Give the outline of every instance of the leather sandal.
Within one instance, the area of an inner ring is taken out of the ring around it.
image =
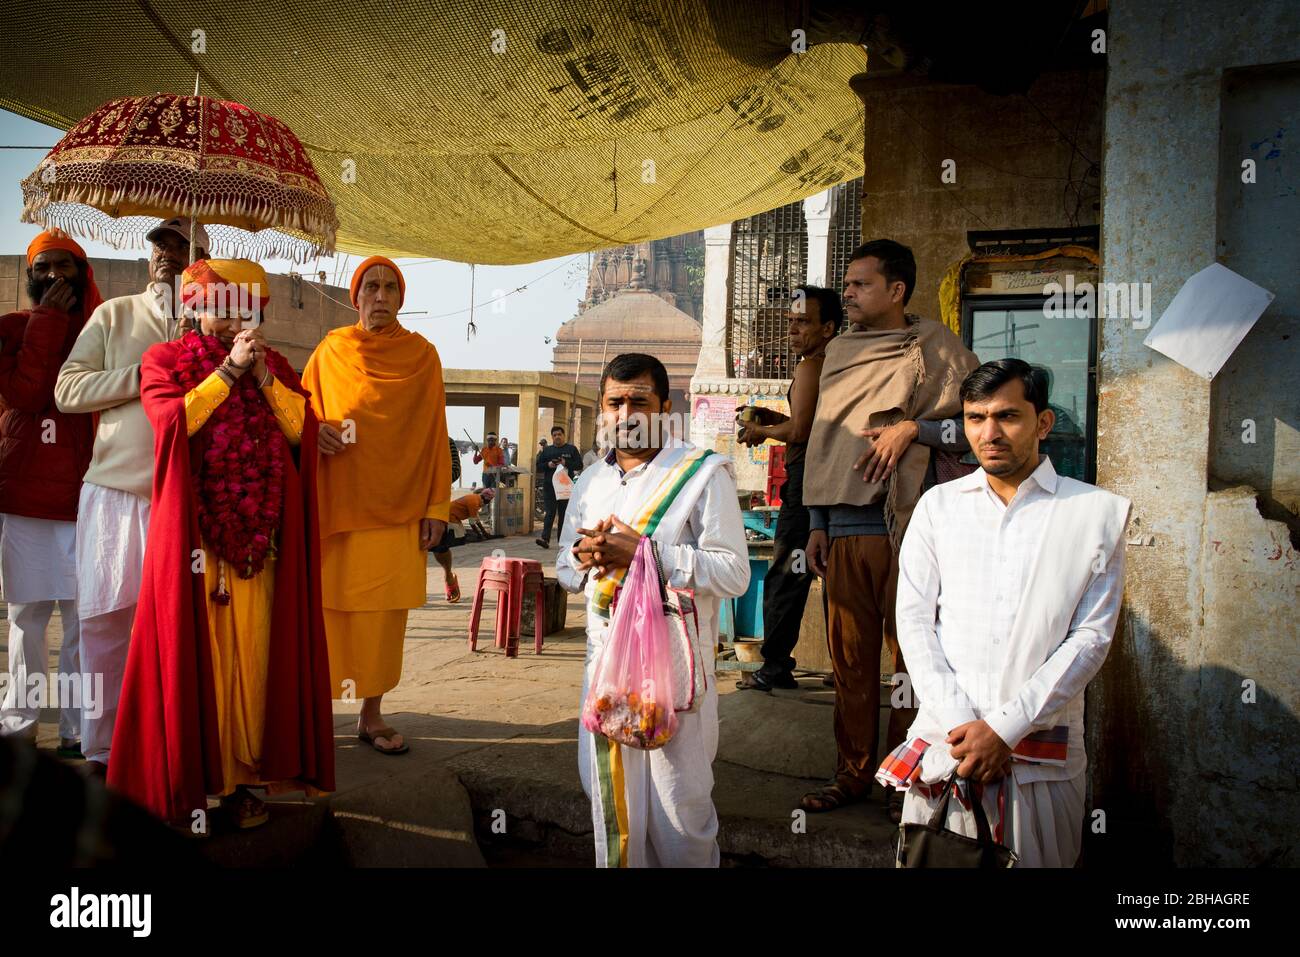
[[[804,795],[800,802],[800,808],[809,813],[821,813],[835,810],[865,800],[869,792],[854,793],[837,780],[817,790]]]
[[[222,798],[221,804],[233,818],[234,822],[239,829],[249,829],[261,826],[269,821],[269,812],[265,803],[255,796],[246,787],[238,786],[232,794]]]
[[[385,755],[400,755],[409,751],[409,747],[404,741],[399,747],[381,747],[375,739],[383,738],[391,741],[399,732],[390,727],[386,726],[369,733],[363,728],[359,728],[358,733],[359,740],[370,745],[376,751]]]

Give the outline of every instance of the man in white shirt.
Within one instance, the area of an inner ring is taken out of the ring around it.
[[[609,631],[612,600],[647,528],[670,587],[693,590],[698,614],[699,659],[703,661],[708,686],[695,711],[679,714],[676,733],[662,749],[645,751],[621,746],[604,736],[579,728],[579,769],[584,789],[592,801],[597,867],[715,867],[719,865],[718,822],[711,795],[718,736],[717,688],[713,676],[720,599],[744,594],[749,584],[748,549],[730,460],[663,433],[671,408],[668,373],[660,360],[642,353],[616,356],[603,371],[601,385],[602,430],[613,447],[603,460],[583,471],[575,485],[560,540],[556,577],[568,592],[584,590],[587,600],[587,652],[582,701]]]
[[[106,300],[89,318],[59,372],[54,391],[57,408],[64,413],[99,413],[91,463],[81,488],[77,517],[76,558],[82,670],[94,680],[103,675],[103,702],[97,717],[88,712],[83,718],[82,749],[91,771],[106,774],[129,642],[140,586],[152,491],[155,435],[140,402],[141,358],[148,347],[178,337],[174,282],[189,262],[190,220],[177,217],[160,224],[146,236],[153,245],[149,265],[151,283],[143,293]],[[203,226],[195,226],[196,259],[207,257],[208,237]]]
[[[1128,500],[1058,474],[1039,447],[1054,423],[1044,373],[1015,358],[983,364],[964,381],[961,391],[966,436],[982,468],[960,479],[934,487],[921,497],[902,545],[895,615],[899,636],[920,708],[908,738],[882,765],[877,779],[906,791],[902,822],[919,823],[930,820],[941,784],[955,771],[983,802],[996,838],[1011,847],[1024,867],[1073,867],[1081,851],[1086,763],[1083,735],[1084,688],[1105,661],[1120,613]],[[973,838],[978,832],[968,804],[952,801],[946,827]]]

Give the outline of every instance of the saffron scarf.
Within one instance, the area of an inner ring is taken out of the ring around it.
[[[451,458],[445,410],[446,401],[440,359],[435,347],[422,336],[394,323],[371,332],[359,324],[331,331],[307,361],[302,383],[311,394],[312,407],[319,419],[341,429],[346,445],[339,453],[322,458],[319,471],[321,537],[350,531],[407,525],[426,517],[449,521],[451,493]]]

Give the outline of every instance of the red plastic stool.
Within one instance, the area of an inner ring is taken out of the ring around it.
[[[512,577],[512,597],[510,635],[515,636],[520,635],[523,597],[530,592],[525,586],[525,577],[530,574],[543,574],[542,564],[537,560],[521,558],[504,558],[496,560],[507,563]]]
[[[484,593],[491,590],[498,593],[495,645],[504,649],[507,657],[517,657],[524,596],[533,593],[535,602],[535,652],[541,654],[545,624],[545,602],[544,575],[540,561],[489,556],[482,560],[476,585],[469,626],[469,646],[471,651],[476,651]]]
[[[531,593],[534,597],[534,631],[535,653],[541,655],[543,647],[543,638],[546,614],[544,579],[544,573],[540,570],[534,571],[524,571],[521,589],[518,593],[519,616],[515,620],[515,627],[511,630],[510,644],[507,650],[507,657],[516,657],[521,630],[518,624],[521,620],[523,599]]]
[[[496,646],[506,647],[510,631],[512,604],[513,578],[509,570],[497,570],[488,566],[493,559],[484,559],[479,571],[472,608],[468,636],[470,651],[476,651],[481,612],[485,591],[498,592],[496,618]]]

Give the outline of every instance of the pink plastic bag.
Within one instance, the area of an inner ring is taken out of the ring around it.
[[[618,595],[607,639],[595,666],[582,713],[582,727],[630,747],[647,750],[663,747],[678,729],[673,699],[673,673],[668,625],[664,613],[662,593],[649,539],[643,536]]]

